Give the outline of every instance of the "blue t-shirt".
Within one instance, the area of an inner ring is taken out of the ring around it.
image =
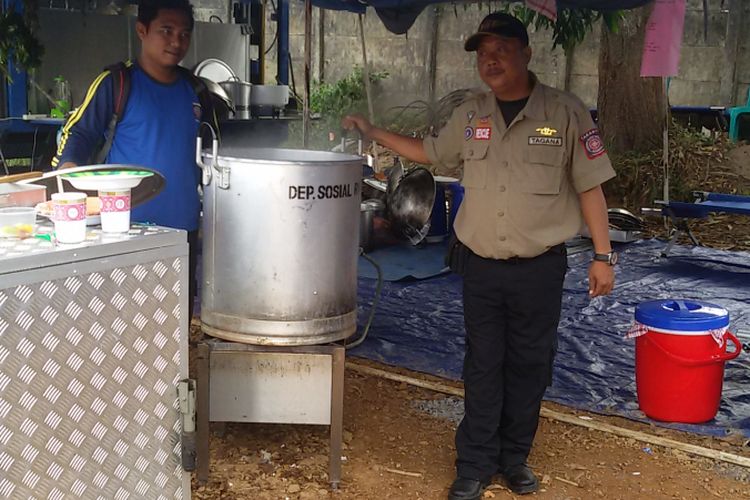
[[[197,187],[200,181],[200,172],[195,162],[195,146],[202,112],[198,98],[190,83],[182,77],[170,84],[159,83],[148,75],[135,63],[129,70],[131,78],[130,92],[122,119],[115,128],[115,136],[106,162],[144,166],[160,172],[166,180],[165,188],[153,199],[132,209],[131,220],[139,222],[148,222],[189,231],[196,230],[199,225],[200,201]],[[84,165],[106,130],[112,114],[112,78],[108,71],[94,81],[83,104],[66,124],[57,157],[53,162],[54,167],[68,161]]]

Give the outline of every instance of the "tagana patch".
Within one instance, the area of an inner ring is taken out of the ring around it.
[[[554,146],[561,147],[563,144],[562,137],[530,136],[528,138],[528,144],[534,146],[539,146],[537,145],[546,146]]]

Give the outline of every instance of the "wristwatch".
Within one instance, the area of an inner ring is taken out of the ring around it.
[[[595,261],[606,262],[609,266],[613,266],[617,263],[618,259],[618,255],[615,251],[611,251],[608,253],[595,253],[593,259]]]

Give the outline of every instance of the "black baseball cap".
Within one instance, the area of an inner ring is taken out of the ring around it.
[[[481,40],[484,36],[491,35],[519,39],[527,47],[529,40],[527,30],[523,23],[513,16],[502,12],[495,12],[486,16],[480,24],[477,32],[469,37],[465,42],[464,47],[466,51],[476,51]]]

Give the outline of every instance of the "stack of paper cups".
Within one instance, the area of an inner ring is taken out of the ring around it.
[[[106,233],[120,233],[129,231],[130,227],[130,218],[131,196],[130,189],[113,190],[99,191],[99,196],[101,203],[101,221],[102,231]]]
[[[66,192],[62,193],[55,193],[51,196],[53,204],[53,218],[56,240],[61,243],[79,243],[84,241],[86,237],[86,194],[77,192]]]

